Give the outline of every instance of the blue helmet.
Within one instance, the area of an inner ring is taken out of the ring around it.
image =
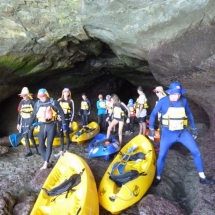
[[[106,100],[110,100],[111,98],[111,96],[110,95],[106,95]]]
[[[133,99],[129,99],[128,103],[132,103],[133,105]]]

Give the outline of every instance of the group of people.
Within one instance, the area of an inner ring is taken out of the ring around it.
[[[67,88],[63,89],[61,98],[56,101],[50,97],[46,89],[40,89],[37,95],[38,101],[34,102],[28,88],[24,87],[19,95],[23,98],[19,105],[18,110],[19,111],[17,128],[21,133],[25,133],[26,151],[28,152],[24,155],[27,157],[32,155],[29,142],[30,139],[35,148],[37,154],[41,153],[45,164],[40,169],[47,169],[50,165],[49,160],[52,150],[52,144],[57,130],[56,125],[60,131],[61,145],[61,150],[56,156],[63,154],[64,147],[63,138],[65,132],[67,139],[66,149],[68,149],[70,144],[69,133],[69,128],[74,118],[74,103],[71,97],[71,91]],[[187,91],[182,88],[181,82],[174,82],[170,84],[169,89],[164,92],[163,87],[159,86],[153,90],[156,94],[158,99],[150,116],[149,134],[148,137],[153,141],[155,134],[154,126],[157,116],[159,122],[161,135],[159,155],[157,161],[157,172],[154,184],[157,185],[161,180],[161,176],[167,154],[170,147],[176,142],[180,142],[189,149],[193,156],[194,162],[198,171],[200,179],[200,183],[211,185],[215,183],[215,180],[206,178],[204,172],[201,154],[195,140],[197,136],[197,131],[192,113],[189,107],[187,99],[183,95]],[[119,144],[122,144],[122,132],[124,124],[126,123],[127,133],[134,133],[134,121],[137,117],[139,124],[139,135],[145,135],[146,129],[146,118],[148,105],[147,99],[141,86],[136,89],[139,96],[134,104],[133,99],[129,99],[127,106],[122,102],[116,94],[105,96],[105,100],[100,93],[96,106],[98,110],[98,122],[102,132],[107,132],[107,139],[110,137],[111,131],[115,132],[117,123],[118,125]],[[81,106],[78,113],[82,118],[84,128],[88,123],[88,119],[91,109],[91,105],[85,93],[82,96]],[[29,127],[36,121],[40,122],[39,143],[39,152],[34,140],[32,131]],[[191,132],[188,129],[188,120],[190,124]],[[108,128],[106,128],[106,122],[108,122]],[[47,138],[47,146],[44,145]]]

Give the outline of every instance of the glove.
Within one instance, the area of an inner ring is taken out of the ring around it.
[[[149,128],[149,132],[148,137],[152,140],[154,140],[155,134],[155,130],[153,128]]]
[[[24,130],[24,134],[28,133],[30,130],[29,126],[26,126]]]
[[[191,128],[191,132],[192,136],[196,138],[198,135],[197,128]]]
[[[63,132],[66,132],[67,130],[67,125],[65,124],[62,125]]]

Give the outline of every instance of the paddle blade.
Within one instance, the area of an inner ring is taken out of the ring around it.
[[[9,140],[12,146],[15,147],[19,144],[22,138],[22,134],[20,133],[16,134],[13,134],[9,135]]]

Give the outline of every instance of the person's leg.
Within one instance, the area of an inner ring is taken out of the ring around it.
[[[66,120],[67,129],[66,134],[66,150],[70,149],[69,148],[70,142],[71,144],[70,135],[70,127],[69,129],[70,120]]]
[[[52,151],[52,146],[54,138],[56,134],[56,125],[53,121],[52,123],[50,123],[46,125],[47,139],[47,146],[45,154],[45,161],[43,167],[41,167],[41,169],[45,169],[49,167],[49,161]]]
[[[58,157],[62,155],[64,150],[64,134],[62,128],[62,121],[57,121],[57,131],[59,135],[60,141],[60,152],[54,155],[54,156],[58,158]]]
[[[118,120],[114,119],[113,119],[108,127],[107,132],[107,140],[110,136],[110,134],[112,129],[118,122]]]
[[[135,116],[131,116],[130,119],[130,130],[133,134],[134,130],[134,124]]]
[[[85,122],[87,126],[88,124],[88,118],[89,120],[87,113],[85,116]]]
[[[83,113],[81,116],[83,124],[83,128],[85,125],[85,115]]]
[[[44,162],[45,160],[46,146],[45,147],[46,134],[47,136],[45,128],[45,124],[41,123],[40,128],[39,135],[38,133],[39,146],[39,150],[41,154],[41,157],[42,155]]]
[[[30,145],[28,133],[26,133],[24,134],[25,142],[26,154],[23,156],[27,157],[33,155],[30,148]],[[27,124],[25,119],[22,119],[21,133],[25,132],[26,130],[27,129],[28,129],[27,125],[29,124]]]
[[[100,114],[96,117],[98,117],[98,123],[100,127],[100,131],[102,131],[102,115]]]
[[[102,124],[101,122],[102,126],[102,131],[105,132],[106,130],[106,114],[102,114]]]
[[[145,137],[146,129],[146,117],[143,117],[142,129],[142,133]]]
[[[143,127],[143,123],[141,122],[139,122],[139,134],[142,135]]]
[[[161,176],[163,169],[165,161],[165,159],[167,155],[169,148],[176,142],[178,134],[178,132],[174,132],[170,131],[167,129],[166,128],[162,135],[162,138],[160,144],[160,150],[159,155],[157,161],[157,172],[156,176],[159,180],[161,177]]]
[[[37,155],[38,154],[39,156],[39,152],[37,147],[36,142],[34,138],[33,132],[34,130],[33,129],[29,131],[28,136],[29,134],[29,139],[30,139],[35,149]]]
[[[189,149],[193,157],[194,161],[194,163],[199,173],[202,172],[204,172],[203,165],[203,163],[200,151],[196,143],[196,142],[188,130],[183,131],[180,136],[177,140],[177,141],[182,143],[183,145]]]
[[[119,121],[118,133],[119,137],[119,142],[121,146],[122,143],[122,132],[124,124],[124,121]]]

